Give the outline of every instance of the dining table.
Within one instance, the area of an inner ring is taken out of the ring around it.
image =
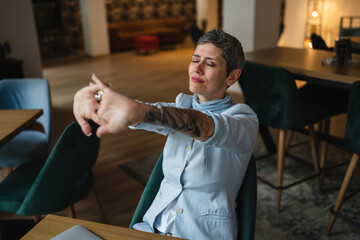
[[[12,139],[22,131],[24,130],[31,129],[36,130],[43,131],[42,127],[37,124],[36,121],[43,113],[43,109],[0,109],[0,148]]]
[[[353,82],[360,80],[360,54],[352,54],[352,61],[346,64],[340,65],[330,61],[335,57],[335,52],[323,50],[298,48],[282,47],[273,47],[264,49],[247,52],[245,54],[245,59],[252,62],[270,66],[281,67],[287,70],[294,75],[295,79],[303,80],[312,83],[346,89],[350,89]]]
[[[127,228],[105,224],[88,221],[61,216],[50,214],[43,219],[33,228],[26,234],[20,239],[25,240],[47,240],[57,236],[67,230],[76,225],[79,225],[94,234],[100,238],[104,240],[171,240],[182,239],[168,236],[145,232],[135,230]]]
[[[360,80],[360,54],[352,54],[352,60],[346,64],[340,65],[333,61],[335,56],[335,52],[323,50],[285,47],[270,47],[272,48],[261,49],[244,53],[246,60],[254,63],[283,68],[289,71],[296,79],[305,81],[310,83],[337,88],[350,90],[352,83]],[[268,130],[265,126],[260,126],[259,131],[264,141],[265,146],[269,154],[272,154],[276,152],[276,147]]]

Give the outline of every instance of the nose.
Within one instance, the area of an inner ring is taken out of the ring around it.
[[[203,74],[203,62],[202,61],[198,63],[195,67],[195,69],[196,73],[201,74]]]

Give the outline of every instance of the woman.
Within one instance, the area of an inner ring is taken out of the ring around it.
[[[86,119],[92,119],[100,125],[97,131],[99,137],[106,133],[116,133],[129,126],[134,129],[143,129],[169,136],[164,148],[163,163],[164,179],[152,204],[144,216],[143,222],[134,225],[135,229],[191,239],[236,239],[237,233],[236,205],[235,201],[248,165],[256,139],[258,127],[257,115],[245,104],[234,104],[225,90],[237,81],[244,65],[244,54],[240,42],[235,38],[219,29],[214,29],[202,36],[198,42],[189,67],[189,89],[194,95],[178,94],[175,103],[167,103],[145,104],[131,99],[112,90],[95,76],[92,75],[93,83],[77,92],[74,98],[74,114],[84,133],[88,135],[91,131]],[[97,102],[94,97],[94,93],[99,98]]]

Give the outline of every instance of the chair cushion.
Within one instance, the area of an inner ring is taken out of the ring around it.
[[[341,89],[324,86],[322,86],[315,84],[307,84],[298,90],[300,95],[301,101],[308,105],[310,107],[319,112],[324,116],[332,116],[347,112],[348,103],[349,99],[349,91]]]
[[[46,159],[47,155],[48,147],[47,137],[44,133],[37,131],[23,131],[17,136],[8,143],[4,145],[4,146],[0,148],[0,167],[18,167],[22,163],[28,161],[32,159]]]

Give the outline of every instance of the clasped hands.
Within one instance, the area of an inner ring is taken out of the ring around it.
[[[77,91],[74,97],[73,111],[74,115],[84,134],[88,136],[91,135],[91,128],[88,122],[90,119],[97,123],[99,127],[97,130],[96,135],[100,138],[106,133],[116,133],[121,131],[132,125],[136,125],[142,122],[146,113],[150,107],[147,105],[133,100],[122,94],[116,92],[98,78],[93,73],[92,78],[92,82],[87,86]],[[97,101],[94,96],[100,91],[102,91],[101,101]]]

